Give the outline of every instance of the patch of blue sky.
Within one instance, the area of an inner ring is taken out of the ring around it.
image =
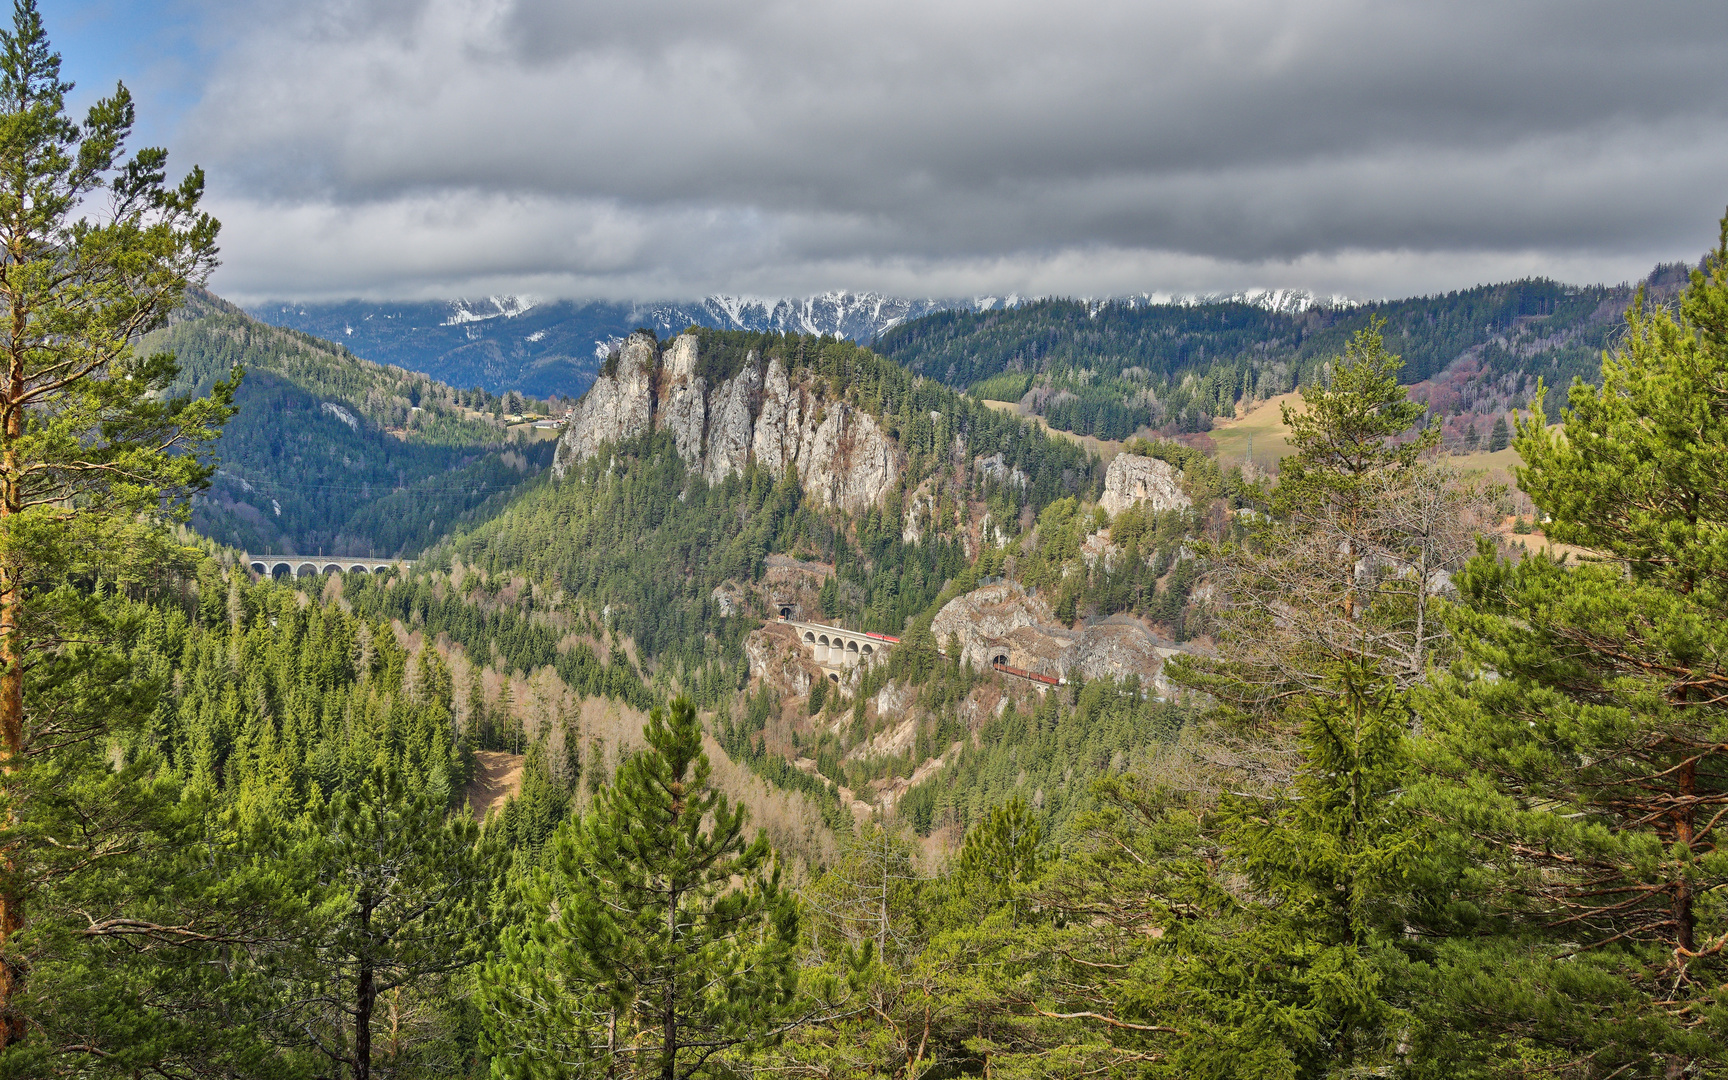
[[[203,0],[38,0],[46,30],[53,47],[63,58],[62,75],[76,85],[68,104],[74,116],[81,117],[93,101],[112,92],[117,82],[124,82],[136,101],[139,117],[132,146],[163,145],[173,148],[180,119],[197,103],[204,89],[204,77],[221,42],[213,40],[212,6]],[[190,164],[171,157],[171,172]],[[9,14],[0,7],[0,17],[10,23]]]

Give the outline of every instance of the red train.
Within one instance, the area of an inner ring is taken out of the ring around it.
[[[867,632],[863,635],[868,638],[879,640],[893,644],[898,644],[900,640],[898,637],[875,632]]]
[[[1004,662],[994,661],[991,666],[994,670],[1052,686],[1061,685],[1061,679],[1008,665]]]

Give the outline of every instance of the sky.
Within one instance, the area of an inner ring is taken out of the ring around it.
[[[121,78],[139,100],[139,143],[168,146],[171,168],[204,167],[224,255],[211,286],[232,300],[419,299],[498,294],[632,300],[873,290],[899,296],[1201,294],[1281,287],[1355,299],[1417,295],[1536,275],[1577,283],[1635,281],[1659,261],[1694,260],[1713,244],[1728,198],[1728,11],[1722,1],[1632,3],[1585,0],[1094,1],[1070,5],[1041,0],[769,0],[753,4],[690,0],[39,0],[81,109]]]

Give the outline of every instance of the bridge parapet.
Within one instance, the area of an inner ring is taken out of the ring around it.
[[[248,569],[262,577],[274,577],[284,570],[289,577],[302,578],[334,573],[382,573],[398,567],[406,569],[413,565],[415,560],[325,556],[286,555],[254,556],[247,555],[246,562]]]

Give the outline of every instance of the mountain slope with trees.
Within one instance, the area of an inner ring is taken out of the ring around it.
[[[162,325],[213,263],[217,224],[199,211],[201,174],[168,188],[162,151],[123,152],[134,116],[123,86],[76,125],[34,0],[18,0],[0,66],[0,218],[13,260],[0,288],[14,314],[0,415],[0,1077],[340,1080],[433,1076],[706,1080],[775,1077],[1347,1080],[1360,1077],[1649,1080],[1728,1075],[1728,493],[1728,226],[1673,310],[1638,305],[1596,385],[1574,384],[1558,431],[1532,416],[1516,432],[1520,482],[1555,538],[1594,554],[1581,563],[1473,537],[1486,494],[1447,464],[1379,321],[1355,331],[1288,416],[1294,453],[1274,486],[1214,474],[1165,447],[1215,493],[1147,518],[1135,503],[1106,512],[1091,458],[844,342],[717,338],[715,363],[777,349],[900,440],[906,501],[935,506],[916,536],[881,503],[843,511],[751,462],[709,484],[665,429],[620,438],[387,579],[254,582],[228,550],[172,531],[217,465],[209,451],[232,412],[231,381],[196,399],[169,395],[173,365],[133,344]],[[1110,543],[1159,563],[1172,521],[1203,580],[1186,600],[1213,640],[1170,673],[1186,702],[1161,702],[1133,679],[1014,684],[933,640],[931,610],[999,573],[1130,605],[1172,586],[1140,575],[1113,591]],[[930,587],[928,548],[957,567],[883,662],[783,699],[761,664],[739,670],[728,652],[770,572],[833,620],[879,618],[891,568]],[[837,791],[910,756],[937,758],[925,807],[953,843],[926,845],[890,807],[841,802]],[[460,789],[478,747],[520,742],[521,792],[483,822],[466,810]],[[834,741],[890,698],[924,709],[856,754]],[[670,634],[637,610],[642,647],[611,627],[612,602],[678,607]],[[794,803],[820,812],[792,826],[770,813]],[[625,544],[642,568],[588,550]]]
[[[246,371],[235,397],[237,412],[219,440],[220,471],[194,506],[193,524],[208,537],[261,554],[271,552],[410,555],[491,500],[497,501],[545,463],[545,447],[511,446],[501,417],[504,400],[481,392],[458,391],[415,372],[368,362],[327,341],[263,324],[209,293],[194,292],[169,325],[142,340],[140,351],[171,353],[180,370],[168,393],[202,395],[237,366]]]
[[[1353,334],[1374,319],[1386,319],[1388,342],[1406,361],[1402,376],[1440,415],[1479,414],[1486,417],[1527,406],[1539,377],[1554,388],[1596,378],[1602,349],[1622,331],[1622,315],[1635,293],[1630,286],[1573,286],[1533,279],[1425,297],[1340,307],[1317,305],[1301,311],[1281,311],[1246,303],[1180,304],[1043,300],[1000,312],[939,312],[890,329],[875,341],[874,348],[916,372],[984,397],[1027,402],[1055,428],[1120,440],[1148,428],[1167,434],[1207,430],[1215,416],[1230,416],[1238,403],[1270,398],[1314,382]],[[1685,280],[1684,266],[1663,266],[1648,281],[1649,296],[1671,300]]]

